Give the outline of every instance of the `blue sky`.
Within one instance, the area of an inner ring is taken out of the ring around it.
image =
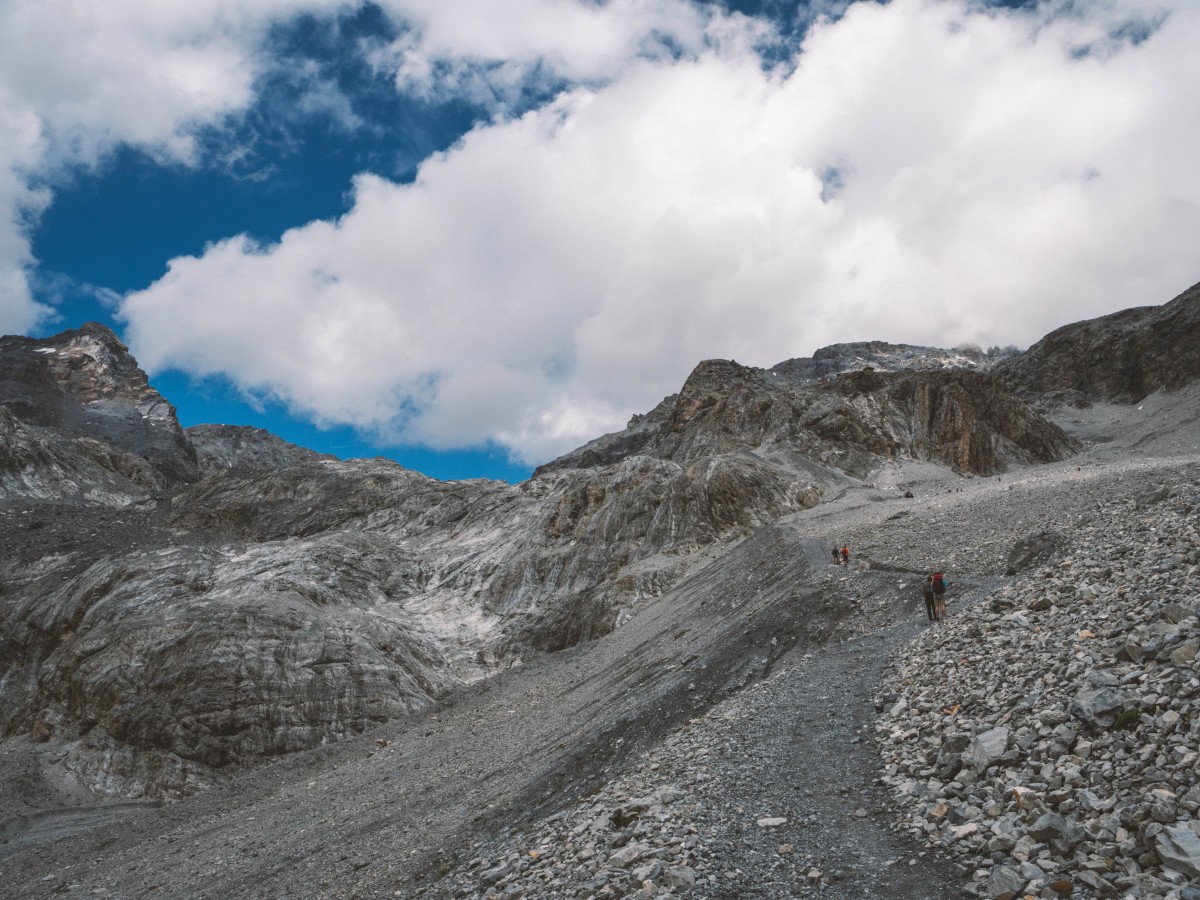
[[[150,0],[112,0],[98,17],[62,0],[14,0],[0,37],[0,330],[43,335],[95,319],[114,326],[188,425],[211,420],[254,425],[337,456],[385,455],[439,478],[525,478],[535,465],[623,423],[678,387],[696,361],[717,356],[765,366],[841,339],[1026,345],[1060,324],[1134,305],[1164,302],[1200,278],[1200,176],[1190,150],[1200,144],[1200,67],[1190,49],[1200,37],[1200,10],[1185,0],[979,4],[951,0],[706,4],[677,0],[443,0],[256,0],[185,0],[166,9]]]

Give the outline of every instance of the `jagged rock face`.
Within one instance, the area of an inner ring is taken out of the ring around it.
[[[116,339],[104,330],[86,329],[40,343],[14,339],[5,345],[7,407],[25,410],[38,425],[0,409],[0,473],[60,538],[82,531],[71,553],[47,555],[23,529],[5,540],[0,572],[0,730],[63,743],[67,763],[97,786],[127,794],[168,794],[191,790],[228,766],[320,745],[421,707],[457,685],[495,673],[532,652],[559,650],[602,635],[731,543],[872,471],[885,456],[909,456],[985,473],[1015,462],[1058,458],[1071,444],[989,377],[975,373],[857,372],[805,383],[721,360],[700,364],[681,390],[621,434],[608,436],[542,469],[519,487],[483,480],[443,483],[384,460],[339,461],[303,450],[255,429],[200,426],[185,433]],[[105,502],[126,523],[76,516],[81,503]],[[11,500],[0,521],[22,520]]]
[[[17,418],[30,425],[53,429],[63,435],[100,441],[117,453],[145,460],[156,474],[160,488],[195,482],[198,477],[195,454],[184,435],[172,407],[150,384],[127,349],[108,328],[91,322],[81,328],[42,340],[10,336],[0,338],[0,402]],[[134,464],[127,462],[122,467],[131,469]]]
[[[745,534],[788,513],[817,504],[821,492],[796,472],[745,452],[703,458],[684,465],[641,455],[598,469],[546,473],[527,483],[546,498],[537,509],[542,522],[536,542],[526,543],[506,559],[482,594],[487,608],[512,614],[508,628],[515,638],[543,650],[557,650],[610,631],[638,600],[662,593],[688,571],[687,556],[705,546]]]
[[[1160,389],[1172,390],[1185,386],[1200,377],[1200,283],[1163,306],[1132,309],[1063,327],[1049,334],[1021,356],[996,368],[995,375],[1023,396],[1058,395],[1058,400],[1135,402]]]
[[[320,460],[333,460],[335,457],[292,444],[258,427],[203,424],[185,428],[187,438],[196,451],[198,467],[202,476],[233,469],[243,472],[265,472],[298,464]]]
[[[29,425],[16,418],[7,408],[0,406],[0,490],[5,496],[38,499],[76,498],[79,502],[98,503],[122,506],[145,498],[162,487],[162,475],[142,456],[115,451],[109,443],[90,438],[69,438],[52,430]]]
[[[4,605],[0,643],[0,732],[84,742],[94,753],[75,748],[75,765],[92,768],[101,783],[129,785],[146,766],[184,782],[139,786],[138,793],[184,788],[203,771],[321,745],[422,707],[460,681],[445,649],[402,604],[414,590],[413,570],[385,537],[343,531],[312,541],[266,542],[235,554],[221,548],[176,546],[101,559],[70,579],[55,575],[22,587]]]
[[[386,460],[315,460],[265,472],[237,468],[224,470],[175,496],[171,503],[171,524],[194,531],[212,529],[245,539],[267,540],[316,534],[354,522],[363,528],[398,524],[405,534],[454,524],[475,498],[501,485],[487,482],[440,482]]]
[[[883,374],[862,372],[840,377],[825,390],[845,399],[846,404],[821,420],[816,430],[824,440],[839,439],[849,447],[888,457],[900,456],[943,463],[960,472],[988,475],[1004,471],[1012,463],[1050,462],[1066,458],[1078,448],[1059,427],[1043,418],[989,375],[968,372]]]
[[[988,371],[1007,356],[1008,351],[994,350],[986,353],[976,348],[965,347],[952,350],[879,341],[869,341],[837,344],[818,349],[811,358],[798,358],[779,363],[768,370],[770,376],[794,384],[802,384],[869,367],[876,371],[892,372],[907,371],[954,371],[959,370]]]
[[[823,382],[794,384],[775,377],[772,373],[716,359],[699,365],[679,393],[622,433],[606,436],[538,470],[544,472],[611,461],[617,454],[634,452],[682,462],[746,449],[771,459],[786,459],[798,467],[815,463],[861,477],[868,475],[882,457],[903,457],[940,462],[967,473],[992,474],[1011,464],[1061,459],[1073,451],[1074,445],[1059,428],[1041,417],[994,379],[976,372],[851,372]]]

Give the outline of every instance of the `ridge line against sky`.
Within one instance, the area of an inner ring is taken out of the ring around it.
[[[259,425],[297,442],[341,455],[386,455],[440,477],[524,477],[532,466],[614,429],[674,391],[700,359],[725,357],[765,367],[834,342],[873,339],[941,346],[1027,344],[1070,321],[1168,300],[1200,277],[1200,107],[1200,7],[1189,0],[993,3],[962,0],[719,4],[672,0],[401,0],[111,1],[101,8],[62,0],[10,0],[0,37],[0,332],[44,334],[94,318],[113,325],[187,424],[210,419]]]

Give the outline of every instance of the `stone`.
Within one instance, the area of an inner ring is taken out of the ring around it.
[[[1200,648],[1200,639],[1193,638],[1186,641],[1170,653],[1169,658],[1172,663],[1181,666],[1187,665],[1194,661]]]
[[[643,851],[640,846],[630,843],[618,850],[609,857],[608,862],[609,865],[617,868],[624,868],[641,857]]]
[[[786,824],[787,820],[785,817],[764,817],[757,820],[757,826],[764,828],[774,828]]]
[[[661,881],[665,886],[674,890],[689,890],[695,887],[696,881],[695,872],[689,867],[683,866],[674,866],[665,870]]]
[[[1039,713],[1038,718],[1043,724],[1054,726],[1067,722],[1070,718],[1068,714],[1060,708],[1049,708]]]
[[[973,740],[963,755],[964,764],[969,765],[977,771],[981,773],[999,761],[1007,749],[1010,735],[1010,730],[1006,727],[1000,726],[977,735]]]
[[[1154,843],[1155,849],[1163,865],[1189,876],[1200,877],[1200,839],[1195,832],[1185,826],[1175,826],[1166,828],[1156,836]]]
[[[1128,695],[1118,687],[1119,683],[1115,677],[1105,672],[1093,671],[1086,676],[1081,689],[1077,692],[1069,710],[1072,715],[1090,725],[1107,727],[1112,725],[1117,713],[1129,702]]]
[[[984,896],[992,900],[1014,900],[1028,881],[1017,869],[1006,865],[1001,865],[993,868],[987,880]]]
[[[493,885],[500,881],[504,878],[513,873],[514,869],[509,865],[503,864],[480,873],[479,877],[482,884],[489,886]]]

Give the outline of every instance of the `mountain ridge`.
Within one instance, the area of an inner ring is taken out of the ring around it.
[[[331,460],[245,427],[180,429],[195,472],[137,453],[179,426],[135,411],[146,398],[140,380],[97,358],[113,346],[84,329],[45,348],[76,364],[49,366],[30,338],[0,345],[0,411],[0,745],[22,762],[0,790],[30,816],[52,815],[53,797],[179,798],[232,840],[324,862],[311,884],[272,868],[272,885],[301,898],[351,892],[483,896],[495,886],[537,892],[547,870],[514,861],[469,866],[469,843],[512,842],[519,822],[535,829],[591,796],[683,728],[706,732],[709,713],[731,716],[759,689],[844,645],[852,654],[907,633],[900,617],[914,610],[913,573],[947,568],[969,602],[999,597],[1012,550],[1050,523],[1065,554],[1087,515],[1118,519],[1126,501],[1148,509],[1136,472],[1171,472],[1189,452],[1197,382],[1179,383],[1141,410],[1122,404],[1121,377],[1095,376],[1093,407],[1077,409],[1070,394],[1015,394],[1003,364],[944,369],[945,356],[875,341],[842,346],[815,363],[761,369],[708,360],[653,411],[543,467],[519,486],[487,481],[440,482],[385,460]],[[654,846],[629,796],[585,828],[591,857],[557,833],[544,837],[554,856],[589,871],[578,890],[643,892],[622,864],[601,865],[627,845],[645,867],[658,854],[680,870],[678,888],[719,897],[722,822],[685,803],[703,841]],[[178,896],[253,896],[268,870],[251,856],[216,863],[220,849],[198,836],[201,880],[177,871],[165,885],[120,867],[125,857],[168,868],[171,848],[144,843],[133,825],[115,831],[119,855],[88,851],[89,885]],[[272,816],[277,789],[306,811],[318,797],[337,833],[376,860],[364,869],[303,832],[255,834],[245,816]],[[15,884],[34,885],[47,876],[31,824],[4,820],[0,837],[14,839]],[[43,425],[10,411],[34,395],[23,373],[49,398],[48,376],[74,407]],[[96,823],[127,815],[180,835],[193,828],[168,807],[100,810]],[[867,866],[844,883],[793,871],[794,884],[821,885],[828,896],[857,896]],[[1120,328],[1096,319],[1087,347],[1143,346]],[[844,666],[822,670],[863,703],[877,689]],[[871,831],[870,853],[905,853],[904,845]],[[830,543],[854,548],[849,568],[829,566]],[[801,705],[817,711],[821,686],[797,683]],[[640,808],[671,819],[675,805],[657,795]],[[687,798],[703,794],[694,774],[670,788]],[[813,812],[860,820],[828,797]],[[835,778],[816,745],[811,777]],[[1147,897],[1167,870],[1147,861]],[[374,813],[392,785],[397,814]],[[955,877],[948,865],[936,877],[948,897]],[[92,848],[88,826],[62,826]],[[843,749],[868,768],[865,743]],[[729,871],[744,896],[766,896]],[[900,897],[930,896],[905,881]],[[1112,367],[1127,366],[1127,355],[1105,354]],[[713,796],[725,816],[739,804]],[[114,408],[124,430],[106,430]],[[117,387],[88,389],[89,376]],[[516,734],[529,745],[503,749]]]

